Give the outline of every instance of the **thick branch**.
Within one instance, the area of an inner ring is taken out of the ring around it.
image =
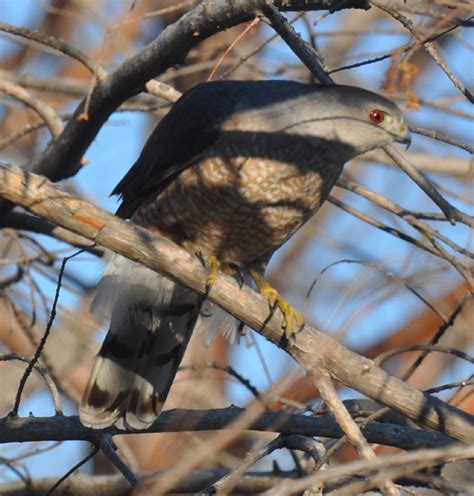
[[[330,337],[308,325],[289,343],[285,340],[281,316],[277,311],[268,322],[268,305],[264,297],[245,286],[241,289],[235,279],[220,273],[209,292],[209,299],[286,351],[312,376],[321,368],[327,370],[331,377],[348,387],[388,406],[427,427],[438,430],[465,442],[474,442],[474,417],[418,390],[391,376],[368,360],[349,350]],[[27,173],[19,168],[0,164],[0,195],[42,217],[129,258],[167,275],[182,284],[204,294],[206,290],[207,271],[197,258],[167,239],[144,230],[74,197],[60,190],[43,177]]]
[[[77,440],[88,441],[97,445],[104,436],[134,434],[134,432],[123,431],[113,427],[103,430],[91,429],[82,425],[77,416],[57,416],[53,417],[29,417],[25,418],[7,417],[0,419],[0,443],[19,442]],[[226,408],[209,410],[192,410],[176,409],[163,412],[151,427],[142,433],[183,432],[194,432],[224,429],[231,426],[246,410],[235,406]],[[304,415],[275,412],[265,412],[245,429],[250,430],[323,437],[340,438],[344,432],[330,414],[326,414],[311,417]],[[450,438],[437,432],[424,431],[389,423],[372,423],[365,427],[364,434],[369,442],[391,446],[409,450],[424,448],[433,448],[445,446],[452,442]]]

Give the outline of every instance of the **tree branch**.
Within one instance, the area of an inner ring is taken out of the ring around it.
[[[424,172],[431,172],[453,176],[468,177],[473,173],[474,167],[473,160],[469,157],[465,158],[452,155],[442,156],[435,156],[425,153],[405,152],[408,161],[416,168]],[[393,160],[385,154],[384,150],[374,150],[357,157],[357,160],[373,161],[379,163],[387,165],[394,166]]]
[[[103,257],[103,249],[96,247],[91,247],[90,240],[84,238],[43,219],[26,213],[13,211],[0,217],[0,227],[4,227],[27,231],[50,236],[64,242],[76,247],[85,249],[86,251],[99,257]]]
[[[99,445],[104,436],[124,435],[137,433],[120,430],[115,427],[100,430],[84,427],[77,416],[63,416],[58,415],[51,417],[29,417],[23,418],[8,416],[0,419],[0,444],[14,442],[80,440]],[[196,410],[176,409],[164,411],[150,428],[140,433],[187,432],[197,432],[209,430],[219,430],[227,428],[247,411],[242,408],[232,406],[227,408],[207,410]],[[300,435],[338,438],[343,435],[343,431],[331,415],[325,414],[314,416],[276,412],[264,412],[244,430],[250,430],[281,433],[287,435]],[[371,423],[364,428],[364,435],[369,442],[391,446],[409,450],[424,448],[433,448],[446,446],[453,442],[448,436],[435,432],[421,430],[384,422],[382,423]]]
[[[19,85],[6,81],[0,81],[0,92],[8,95],[20,101],[37,113],[45,123],[54,138],[58,138],[64,127],[62,121],[51,106],[33,95]]]
[[[235,279],[220,273],[209,292],[209,299],[286,351],[314,378],[322,369],[327,371],[333,379],[394,409],[422,425],[437,430],[464,442],[474,442],[474,417],[408,385],[377,367],[369,360],[349,350],[329,336],[308,325],[289,342],[285,338],[281,315],[277,311],[269,320],[267,300],[246,286],[241,289]],[[60,190],[43,177],[28,173],[17,167],[0,164],[0,195],[40,216],[113,251],[162,273],[202,294],[206,292],[207,271],[197,258],[167,239],[137,227]]]
[[[272,489],[267,494],[272,496],[292,494],[302,491],[311,483],[327,483],[339,481],[345,477],[363,472],[369,483],[361,489],[352,491],[352,486],[346,486],[336,493],[343,495],[355,495],[377,486],[381,481],[388,477],[394,478],[410,474],[427,467],[435,466],[441,463],[458,459],[468,459],[474,456],[474,446],[457,445],[438,449],[417,451],[409,453],[400,453],[381,456],[372,461],[360,460],[349,463],[331,467],[323,471],[322,470],[310,476],[301,478],[295,481],[286,481]],[[374,472],[373,476],[369,472]]]
[[[54,496],[89,496],[94,493],[103,496],[127,496],[133,494],[132,488],[121,474],[103,475],[86,475],[82,474],[71,476],[54,491]],[[234,489],[237,493],[256,494],[272,488],[283,480],[295,478],[299,475],[295,472],[253,472],[242,475]],[[172,489],[172,494],[182,494],[197,493],[204,487],[211,484],[228,473],[226,469],[201,469],[188,472]],[[56,482],[56,478],[44,478],[26,482],[22,481],[9,482],[0,485],[0,495],[5,496],[44,496]],[[145,488],[158,483],[163,473],[158,472],[153,474],[143,476],[142,483]]]

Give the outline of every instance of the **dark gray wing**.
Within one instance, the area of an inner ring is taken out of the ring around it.
[[[129,218],[148,199],[157,195],[183,170],[194,162],[202,153],[216,142],[222,122],[232,113],[238,102],[234,99],[229,87],[220,83],[205,83],[195,87],[181,97],[174,105],[170,111],[159,123],[148,139],[138,159],[129,171],[114,189],[111,195],[120,195],[122,202],[117,212],[118,217]]]

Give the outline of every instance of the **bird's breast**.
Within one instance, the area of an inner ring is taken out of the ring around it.
[[[167,233],[177,242],[190,241],[197,250],[217,256],[221,262],[234,263],[244,266],[266,259],[315,213],[328,191],[328,182],[331,187],[339,174],[334,171],[331,178],[323,167],[299,166],[273,159],[237,156],[232,158],[224,158],[210,155],[203,158],[185,170],[170,184],[161,193],[150,205],[138,211],[135,220],[146,227],[153,226]]]

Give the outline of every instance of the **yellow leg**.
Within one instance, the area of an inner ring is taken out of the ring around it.
[[[193,243],[189,241],[182,242],[183,247],[191,253],[196,254],[203,262],[207,262],[210,266],[210,272],[207,279],[206,286],[207,290],[214,283],[217,277],[221,264],[217,258],[213,255],[204,255],[198,250],[194,247]]]
[[[305,322],[303,316],[292,307],[289,304],[286,300],[279,295],[278,291],[268,284],[260,274],[255,269],[250,269],[250,273],[259,291],[267,300],[271,308],[278,306],[284,317],[284,321],[285,335],[287,339],[290,339],[296,331],[303,327]]]

